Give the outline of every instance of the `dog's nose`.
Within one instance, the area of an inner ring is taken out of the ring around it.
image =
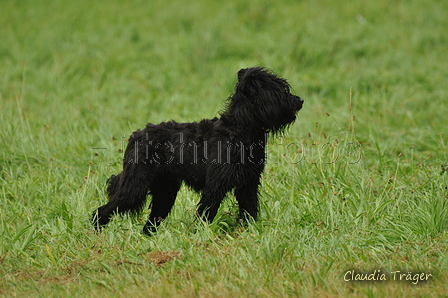
[[[304,101],[303,99],[297,96],[296,95],[296,99],[298,100],[297,106],[297,110],[300,110],[302,108]]]

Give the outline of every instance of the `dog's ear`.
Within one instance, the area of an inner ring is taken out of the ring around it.
[[[244,75],[247,71],[247,68],[243,69],[240,69],[237,74],[238,80],[239,81],[241,81]]]
[[[256,70],[259,70],[256,68],[248,68],[244,69],[241,69],[238,73],[238,78],[237,91],[244,95],[244,96],[249,97],[255,92],[260,89],[261,85],[258,79],[259,75]]]

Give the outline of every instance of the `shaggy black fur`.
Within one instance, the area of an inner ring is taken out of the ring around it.
[[[301,108],[304,100],[290,93],[290,87],[286,80],[281,78],[264,68],[255,67],[240,70],[234,94],[228,98],[225,110],[220,113],[220,118],[207,119],[191,123],[163,122],[157,125],[148,123],[144,129],[135,131],[130,138],[125,152],[122,172],[109,178],[107,191],[109,196],[109,202],[94,212],[92,220],[96,228],[106,225],[114,213],[138,213],[144,207],[148,194],[152,195],[151,212],[143,231],[150,235],[171,210],[182,182],[201,194],[198,211],[202,218],[212,222],[226,193],[233,190],[239,206],[241,217],[249,216],[256,220],[258,211],[258,189],[265,162],[265,150],[268,134],[276,134],[282,131],[296,119],[296,114]]]

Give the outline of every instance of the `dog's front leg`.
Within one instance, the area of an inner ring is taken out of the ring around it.
[[[171,177],[160,177],[152,183],[150,187],[150,193],[152,197],[151,208],[151,212],[148,220],[144,227],[143,232],[148,235],[152,235],[157,229],[161,222],[167,217],[173,206],[176,198],[176,196],[181,184],[181,181]]]
[[[257,218],[259,206],[258,199],[258,190],[259,182],[257,179],[252,181],[247,181],[242,185],[236,188],[234,192],[237,201],[239,205],[240,214],[240,218],[248,220],[248,216],[253,218],[255,221]]]

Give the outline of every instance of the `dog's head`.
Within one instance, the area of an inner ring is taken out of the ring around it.
[[[261,67],[241,69],[238,73],[238,81],[235,87],[235,91],[228,101],[228,113],[232,114],[237,122],[242,123],[249,129],[255,129],[260,128],[271,133],[275,134],[283,130],[296,119],[296,113],[302,108],[303,100],[299,97],[291,94],[289,85],[286,80]]]

